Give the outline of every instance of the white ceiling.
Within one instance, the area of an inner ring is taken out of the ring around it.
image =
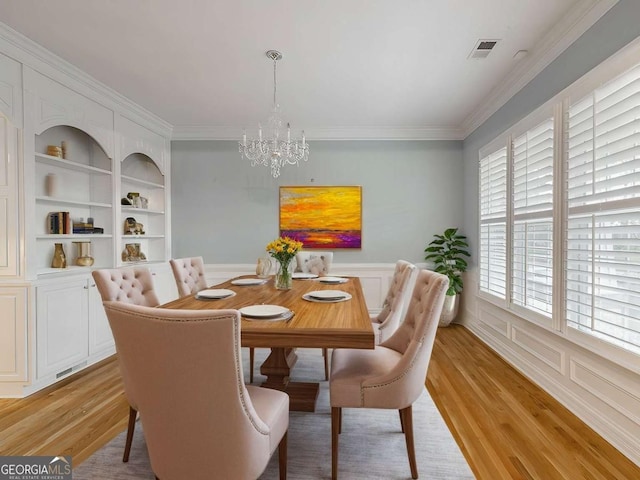
[[[0,21],[64,59],[172,125],[178,137],[237,138],[244,127],[251,128],[266,120],[272,103],[273,67],[265,52],[277,48],[285,56],[278,64],[278,100],[293,130],[304,128],[309,138],[365,138],[372,136],[394,138],[463,138],[572,41],[604,13],[603,2],[596,0],[231,0],[55,0],[0,0]],[[500,39],[493,52],[485,60],[467,59],[479,39]],[[518,50],[529,50],[524,60],[513,59]]]

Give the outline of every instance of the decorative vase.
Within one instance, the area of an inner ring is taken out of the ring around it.
[[[256,267],[256,275],[260,278],[266,278],[270,276],[272,266],[272,262],[270,258],[265,256],[258,259]]]
[[[66,268],[67,264],[66,262],[66,258],[63,247],[63,243],[55,243],[55,247],[51,265],[52,268]]]
[[[292,282],[293,264],[290,259],[288,262],[284,263],[277,261],[277,270],[275,276],[275,285],[276,289],[283,290],[287,290],[292,288]]]
[[[59,184],[57,175],[52,173],[48,173],[45,178],[45,185],[46,195],[50,197],[56,197],[58,193],[58,188]]]
[[[459,302],[460,294],[454,295],[445,295],[445,299],[438,325],[440,327],[445,327],[449,325],[456,317],[458,313],[459,306]]]
[[[77,247],[77,256],[75,264],[81,266],[90,266],[94,264],[94,259],[91,255],[91,241],[75,241],[73,242]]]

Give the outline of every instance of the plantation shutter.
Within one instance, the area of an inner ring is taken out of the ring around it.
[[[636,353],[640,353],[640,65],[595,90],[592,94],[570,106],[568,121],[568,159],[567,170],[568,206],[566,305],[568,327],[593,335]]]
[[[552,312],[553,260],[553,174],[554,152],[554,125],[553,118],[548,118],[541,124],[514,139],[513,144],[513,228],[511,283],[511,302],[550,317]]]
[[[480,283],[480,290],[497,296],[504,299],[506,294],[506,254],[507,232],[506,226],[507,210],[507,148],[501,149],[480,159]]]

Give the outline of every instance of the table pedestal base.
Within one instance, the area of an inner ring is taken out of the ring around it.
[[[294,349],[288,348],[272,348],[271,353],[264,362],[260,369],[261,373],[268,378],[261,386],[286,392],[290,398],[290,410],[301,411],[314,412],[319,390],[319,384],[310,382],[290,382],[289,378],[291,370],[297,361],[297,356]]]

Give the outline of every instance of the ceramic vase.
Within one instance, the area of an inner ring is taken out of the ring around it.
[[[269,257],[265,256],[258,259],[256,267],[256,275],[260,278],[268,278],[270,275],[272,266],[272,262]]]
[[[66,268],[67,264],[66,262],[66,258],[63,247],[63,243],[55,243],[55,247],[51,265],[52,268]]]
[[[76,241],[72,243],[77,245],[77,255],[75,263],[80,266],[92,266],[94,262],[94,259],[91,255],[91,242],[87,241]]]
[[[56,174],[50,173],[45,176],[45,187],[46,195],[50,197],[56,197],[58,193],[59,185],[58,178]]]

